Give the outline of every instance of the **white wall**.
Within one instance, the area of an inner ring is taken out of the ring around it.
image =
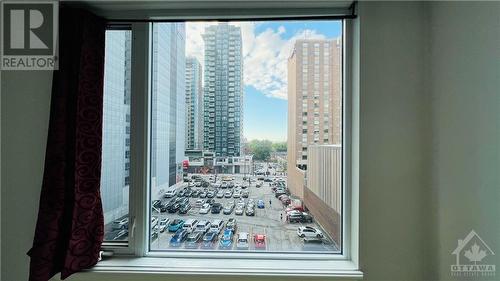
[[[497,268],[496,280],[500,280],[500,169],[500,1],[479,3],[465,2],[434,3],[430,12],[430,58],[431,66],[429,70],[432,114],[432,195],[438,204],[433,211],[436,221],[433,235],[436,237],[434,253],[440,280],[450,280],[449,267],[455,260],[451,253],[457,245],[457,239],[463,239],[473,228],[497,254],[492,258],[485,258],[485,262],[496,264]]]
[[[367,280],[449,280],[450,252],[458,239],[470,228],[476,229],[500,255],[499,206],[499,108],[499,12],[497,3],[438,3],[432,4],[399,2],[381,3],[361,2],[359,6],[360,60],[359,86],[360,126],[360,261]],[[51,76],[48,72],[3,72],[2,77],[1,94],[2,166],[1,220],[2,230],[2,281],[26,280],[28,269],[28,259],[25,253],[31,246],[43,168],[43,160],[48,123]],[[100,280],[138,280],[132,274]],[[72,280],[95,280],[88,273],[73,276]],[[234,278],[196,277],[196,280],[234,280]],[[239,280],[265,280],[285,280],[285,278],[239,278]],[[176,281],[195,279],[177,276],[168,279]]]

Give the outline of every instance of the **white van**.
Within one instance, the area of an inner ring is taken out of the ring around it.
[[[174,197],[177,193],[177,188],[172,188],[174,189],[167,190],[164,195],[165,198],[169,198]]]
[[[210,231],[213,232],[220,233],[224,226],[224,221],[218,219],[211,222]]]
[[[189,219],[184,223],[183,228],[183,229],[188,230],[186,231],[191,232],[195,230],[197,223],[198,225],[198,220],[194,219]]]

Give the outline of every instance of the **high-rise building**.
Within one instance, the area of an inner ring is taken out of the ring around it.
[[[204,57],[205,57],[204,68],[204,149],[215,152],[216,156],[239,156],[241,152],[241,141],[243,133],[243,76],[242,45],[241,28],[225,23],[220,24],[207,27],[203,36],[205,44]]]
[[[103,101],[103,125],[101,175],[101,191],[105,222],[108,223],[125,215],[128,214],[128,199],[130,179],[130,93],[131,69],[130,65],[131,61],[131,32],[123,30],[111,30],[106,32],[106,38],[104,86]]]
[[[340,39],[328,40],[302,39],[296,41],[291,55],[288,61],[288,173],[289,188],[292,192],[301,197],[303,196],[305,170],[307,170],[308,151],[308,145],[335,144],[341,144],[341,53],[342,47]]]
[[[186,60],[186,79],[185,77],[186,85],[186,149],[198,149],[203,147],[203,101],[202,78],[202,68],[200,63],[195,57],[188,57]]]
[[[175,184],[182,179],[182,160],[184,159],[185,141],[185,68],[185,23],[157,23],[153,25],[152,68],[152,103],[151,116],[151,158],[152,193],[155,197],[159,191]]]

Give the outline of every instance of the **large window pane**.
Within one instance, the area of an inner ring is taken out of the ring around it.
[[[130,92],[131,30],[107,30],[106,35],[104,89],[103,116],[102,163],[101,178],[101,193],[104,212],[105,226],[105,241],[128,241],[128,229],[130,170]]]
[[[219,251],[316,252],[339,253],[342,247],[342,105],[342,21],[307,21],[215,22],[154,23],[152,35],[151,152],[151,186],[150,249],[154,251],[186,250],[195,251]]]

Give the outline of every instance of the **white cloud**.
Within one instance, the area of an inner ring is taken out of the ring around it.
[[[242,36],[244,64],[244,84],[255,88],[268,97],[287,99],[287,61],[296,39],[305,38],[314,39],[325,38],[323,34],[319,34],[314,30],[302,30],[298,32],[292,37],[288,39],[283,38],[286,31],[285,26],[280,26],[276,29],[269,28],[258,34],[255,34],[256,23],[248,22],[237,22],[232,24],[240,26],[242,30]],[[187,35],[186,42],[186,51],[188,55],[197,57],[203,64],[203,56],[204,44],[201,36],[206,26],[217,24],[216,22],[186,23],[186,30]]]

